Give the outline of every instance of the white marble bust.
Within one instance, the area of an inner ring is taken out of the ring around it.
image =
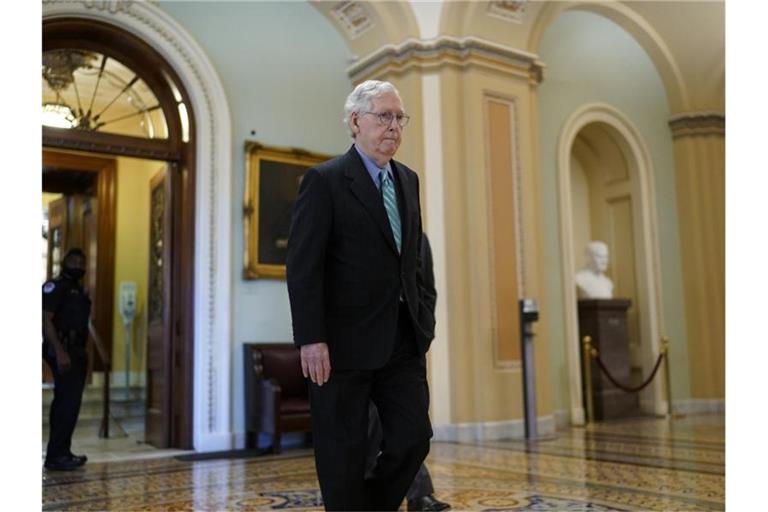
[[[578,297],[586,299],[609,299],[613,298],[613,284],[610,278],[605,275],[608,264],[608,247],[603,241],[593,241],[588,244],[586,251],[586,266],[575,274]]]

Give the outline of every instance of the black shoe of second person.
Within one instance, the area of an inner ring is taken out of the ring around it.
[[[407,505],[407,511],[440,511],[447,510],[451,508],[450,504],[438,500],[432,495],[427,495],[412,500],[408,500]]]
[[[84,465],[87,461],[88,459],[86,455],[77,455],[70,453],[69,452],[69,457],[78,461],[80,466]]]
[[[85,463],[80,460],[67,455],[63,456],[50,459],[46,459],[44,466],[47,470],[60,471],[67,471],[74,470],[80,467]]]

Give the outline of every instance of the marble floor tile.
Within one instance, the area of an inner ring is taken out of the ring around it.
[[[454,510],[578,511],[725,510],[725,423],[722,414],[656,419],[625,420],[557,431],[555,438],[540,441],[502,440],[468,444],[433,442],[427,462],[439,498],[452,504]],[[319,510],[322,506],[311,449],[296,449],[278,456],[220,459],[189,462],[170,457],[136,460],[89,462],[83,469],[72,472],[43,472],[43,510],[303,510]]]

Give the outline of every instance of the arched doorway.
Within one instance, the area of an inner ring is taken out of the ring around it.
[[[655,361],[663,331],[656,218],[653,191],[653,174],[649,150],[637,130],[628,119],[614,108],[604,104],[588,104],[574,112],[565,124],[559,140],[557,159],[559,197],[560,235],[565,306],[565,347],[569,377],[571,419],[576,424],[584,422],[582,402],[576,294],[574,272],[581,264],[579,257],[588,239],[602,239],[608,243],[617,262],[611,272],[618,293],[633,299],[635,307],[629,319],[632,362],[637,372],[647,374]],[[658,378],[641,397],[641,407],[647,412],[663,413],[666,408]]]
[[[163,161],[163,167],[152,180],[149,250],[149,284],[146,291],[147,310],[146,440],[156,447],[193,447],[193,335],[195,239],[194,225],[196,169],[195,160],[195,119],[185,87],[174,69],[149,45],[129,32],[108,23],[74,18],[56,18],[43,21],[43,111],[55,118],[43,127],[43,149],[54,155],[70,155],[68,160],[57,159],[57,171],[77,171],[82,164],[78,160],[79,152]],[[95,323],[107,345],[111,345],[114,262],[114,179],[104,195],[113,210],[95,211],[101,223],[113,221],[100,232],[111,233],[112,237],[97,243],[97,263]],[[103,206],[100,192],[98,204]],[[128,376],[130,366],[123,370]]]
[[[590,12],[604,17],[614,22],[628,32],[645,51],[654,64],[663,82],[668,99],[670,111],[687,111],[690,106],[689,94],[682,77],[682,72],[667,44],[652,26],[628,5],[617,2],[597,2],[589,0],[585,1],[561,2],[544,2],[529,32],[527,48],[534,53],[538,53],[545,34],[549,28],[561,14],[567,11],[579,11]]]

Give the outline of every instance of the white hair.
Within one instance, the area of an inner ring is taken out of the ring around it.
[[[384,93],[393,93],[400,97],[399,92],[391,82],[375,80],[368,80],[357,85],[353,91],[347,97],[344,107],[344,113],[343,122],[350,136],[354,139],[354,134],[350,128],[351,115],[356,112],[358,113],[368,111],[372,108],[372,103],[373,99]]]

